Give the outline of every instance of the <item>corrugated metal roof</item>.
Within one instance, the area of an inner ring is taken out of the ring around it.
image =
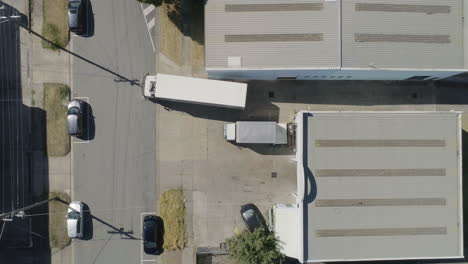
[[[304,150],[307,154],[305,167],[312,171],[307,182],[308,190],[305,195],[304,212],[304,257],[311,261],[429,258],[448,258],[462,255],[461,174],[459,170],[461,153],[459,153],[461,127],[459,123],[460,113],[450,112],[416,113],[399,113],[395,112],[379,113],[319,113],[310,113],[305,122],[306,132],[304,138]]]
[[[311,1],[300,0],[292,3],[282,0],[258,0],[254,1],[246,0],[209,0],[205,8],[205,22],[206,68],[286,68],[311,67],[334,68],[338,66],[339,58],[337,33],[338,25],[337,14],[338,16],[337,2]],[[229,57],[240,57],[240,65],[228,65]]]
[[[306,0],[293,1],[277,0],[209,0],[205,8],[205,22],[206,68],[261,69],[367,68],[376,69],[408,68],[415,69],[464,69],[463,33],[463,0],[348,0],[344,1]]]
[[[464,68],[463,33],[463,4],[461,0],[394,0],[390,1],[362,0],[342,1],[342,68],[401,68],[460,69]]]

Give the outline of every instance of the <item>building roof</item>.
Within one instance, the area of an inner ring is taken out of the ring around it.
[[[297,0],[293,2],[284,0],[256,0],[254,4],[251,0],[209,0],[205,8],[205,21],[206,69],[338,69],[342,68],[375,69],[464,69],[463,30],[463,0],[348,0],[344,1],[306,0]]]
[[[299,197],[303,197],[299,212],[302,230],[302,255],[306,261],[368,260],[456,258],[463,256],[462,224],[461,155],[461,113],[455,112],[301,112],[298,117],[301,134],[298,138],[298,172]]]

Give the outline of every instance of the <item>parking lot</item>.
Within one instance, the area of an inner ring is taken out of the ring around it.
[[[331,81],[314,82],[290,81],[257,81],[249,83],[247,108],[243,111],[204,106],[162,102],[158,107],[157,148],[159,158],[157,168],[159,177],[157,185],[160,192],[169,188],[183,187],[187,203],[187,225],[189,246],[200,247],[216,247],[227,238],[233,235],[234,231],[244,226],[239,213],[240,205],[249,202],[255,203],[267,218],[267,210],[274,203],[290,203],[295,201],[293,194],[296,190],[296,167],[293,150],[286,147],[281,147],[246,145],[238,146],[225,141],[223,137],[223,123],[241,120],[270,120],[289,123],[299,110],[326,111],[429,111],[466,110],[466,92],[463,88],[452,85],[444,87],[430,83],[406,82],[365,82],[353,81],[349,82]]]

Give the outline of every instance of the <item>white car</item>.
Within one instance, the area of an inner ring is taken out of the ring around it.
[[[73,238],[82,238],[83,236],[83,224],[84,220],[83,215],[83,203],[79,201],[74,201],[69,204],[69,205],[66,218],[67,220],[67,227],[68,237]]]

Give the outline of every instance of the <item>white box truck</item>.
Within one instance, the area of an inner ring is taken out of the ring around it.
[[[246,102],[247,84],[242,83],[204,79],[171,75],[163,74],[158,74],[150,76],[146,76],[144,87],[144,96],[148,98],[199,104],[233,108],[244,109]]]
[[[278,145],[283,144],[287,144],[287,124],[278,124],[277,122],[269,121],[238,121],[234,123],[226,123],[224,126],[224,137],[227,141],[231,141],[242,144],[246,143],[247,144],[251,143],[254,144],[273,144]]]

